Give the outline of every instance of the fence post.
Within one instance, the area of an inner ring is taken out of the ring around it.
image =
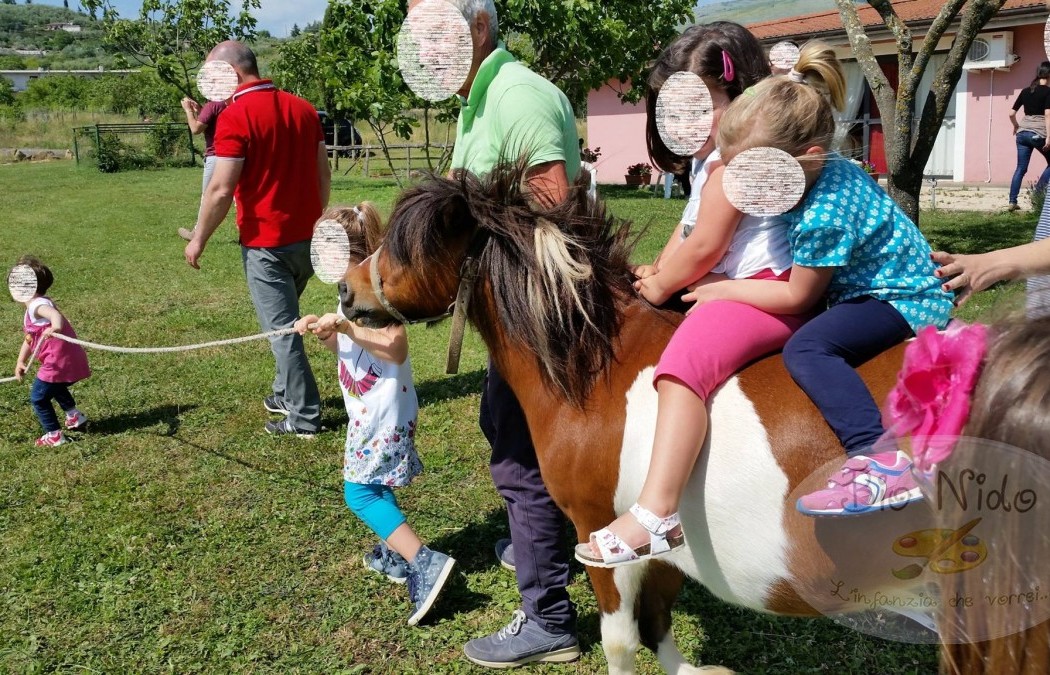
[[[77,128],[73,128],[73,135],[74,151],[76,164],[78,167],[80,163]]]
[[[101,142],[99,126],[96,122],[95,129],[95,141],[96,157],[98,157],[101,147]]]
[[[365,178],[370,178],[369,166],[369,162],[371,153],[369,149],[366,149],[364,156],[364,174]],[[365,148],[371,148],[370,144]]]
[[[411,160],[411,144],[408,145],[407,152],[407,169],[406,178],[410,178],[412,173]]]

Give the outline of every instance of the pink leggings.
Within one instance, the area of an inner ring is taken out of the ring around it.
[[[661,377],[670,376],[681,381],[706,402],[713,390],[722,384],[736,372],[755,359],[780,350],[795,331],[813,315],[809,313],[797,315],[774,315],[746,304],[730,301],[712,301],[695,308],[678,327],[662,354],[654,376],[654,385]],[[776,278],[769,270],[750,278],[787,280],[789,271]]]

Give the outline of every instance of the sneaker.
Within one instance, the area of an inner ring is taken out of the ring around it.
[[[381,542],[375,545],[372,551],[364,555],[363,561],[366,568],[384,576],[390,581],[402,584],[406,583],[408,575],[408,563],[401,555],[391,549]]]
[[[287,416],[291,413],[281,398],[275,395],[272,395],[265,398],[263,402],[264,408],[269,412],[275,414],[279,414]]]
[[[183,239],[187,241],[191,241],[193,237],[193,230],[182,227],[178,228],[178,235]]]
[[[50,447],[64,444],[66,440],[62,432],[60,430],[46,433],[35,441],[35,447]]]
[[[1008,212],[1013,212],[1019,210],[1020,206],[1016,203],[1010,203],[1006,208],[1007,213]]]
[[[278,422],[267,422],[264,428],[267,433],[273,435],[294,435],[299,438],[307,439],[311,439],[315,438],[315,432],[302,430],[296,428],[292,426],[289,420],[285,419]]]
[[[468,642],[464,648],[465,657],[475,664],[491,668],[507,668],[520,666],[532,663],[563,663],[575,661],[581,654],[577,638],[572,632],[556,633],[549,632],[528,619],[522,610],[518,609],[514,613],[510,623],[491,635]]]
[[[424,618],[438,598],[445,587],[456,561],[445,554],[431,550],[423,545],[412,562],[408,566],[408,586],[410,598],[415,608],[408,620],[408,625],[415,626]]]
[[[497,541],[495,545],[495,554],[501,565],[503,567],[513,572],[516,572],[514,553],[513,545],[511,539],[505,538]]]
[[[75,409],[66,414],[65,423],[67,430],[74,431],[80,431],[87,427],[88,418],[82,412],[77,409]]]
[[[797,509],[804,514],[814,516],[829,516],[861,514],[901,506],[924,498],[911,472],[912,460],[906,453],[897,450],[870,455],[859,455],[849,458],[837,472],[828,479],[828,487],[802,497],[797,501]]]

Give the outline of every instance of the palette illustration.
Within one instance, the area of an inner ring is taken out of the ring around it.
[[[892,572],[895,577],[902,579],[914,579],[921,575],[924,569],[928,568],[937,574],[955,574],[975,568],[984,562],[988,554],[986,545],[978,536],[970,533],[982,519],[978,518],[967,523],[958,529],[929,529],[912,532],[898,538],[893,545],[893,552],[903,557],[926,558],[922,564],[912,564]]]

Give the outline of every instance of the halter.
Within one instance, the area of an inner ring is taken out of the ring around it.
[[[378,268],[378,260],[382,245],[372,254],[369,269],[371,285],[375,297],[386,312],[400,323],[407,325],[423,323],[434,324],[452,315],[453,321],[446,363],[446,374],[456,374],[458,370],[469,304],[480,267],[480,257],[488,238],[487,233],[479,230],[475,235],[460,268],[458,292],[455,299],[442,314],[422,319],[409,319],[393,306],[383,292],[383,281]]]

